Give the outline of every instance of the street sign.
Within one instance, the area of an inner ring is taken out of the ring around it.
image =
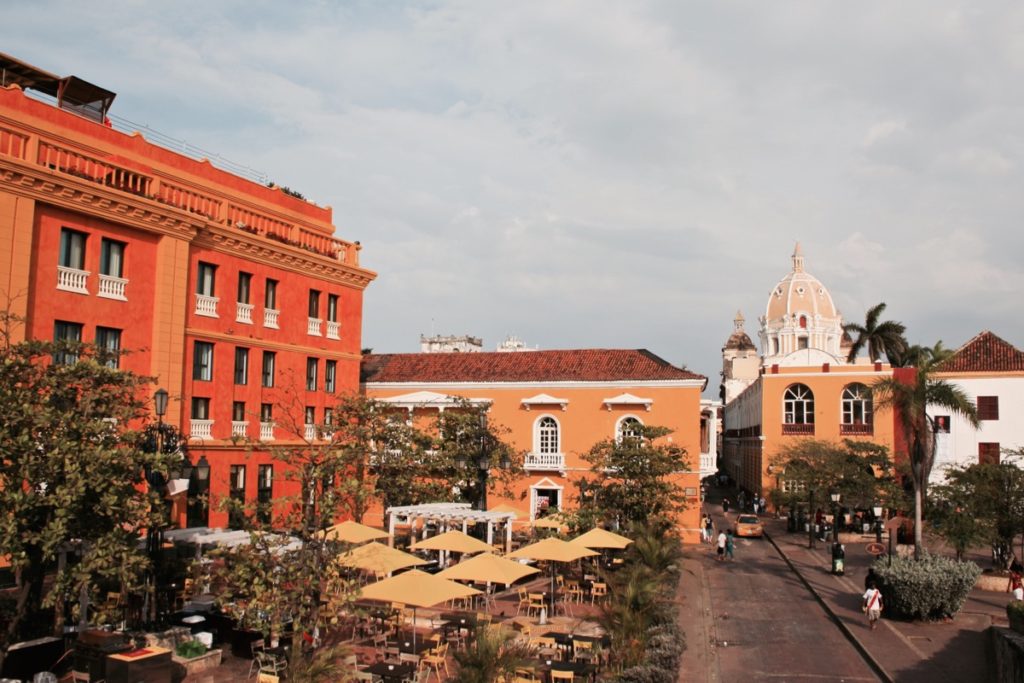
[[[885,546],[881,543],[875,542],[866,544],[866,550],[869,554],[877,556],[885,553],[886,551]]]

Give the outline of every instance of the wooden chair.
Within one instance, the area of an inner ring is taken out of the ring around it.
[[[603,601],[607,596],[608,592],[607,583],[596,582],[592,584],[591,593],[591,603],[594,604],[598,601]]]
[[[565,671],[551,670],[550,673],[552,682],[559,681],[567,681],[571,683],[574,679],[574,674],[570,671]]]
[[[259,669],[259,661],[257,657],[257,653],[262,652],[265,648],[265,641],[262,639],[257,639],[250,642],[251,663],[246,679],[251,678]]]
[[[72,670],[72,679],[73,683],[90,683],[90,674],[87,672],[81,672],[76,670]]]
[[[583,591],[578,580],[568,580],[565,585],[565,591],[570,597],[574,601],[578,603],[582,603],[583,595]]]
[[[344,656],[343,663],[344,665],[352,669],[356,669],[359,663],[358,659],[358,655],[354,654]]]
[[[288,669],[288,660],[284,657],[280,657],[265,651],[261,651],[256,654],[259,664],[259,674],[271,674],[277,676],[282,676],[280,675]]]
[[[399,653],[399,664],[409,664],[413,665],[414,669],[418,669],[421,661],[421,656],[416,654],[406,653]]]
[[[421,658],[421,667],[428,672],[428,677],[430,671],[433,670],[437,676],[438,680],[442,680],[440,673],[441,668],[444,668],[446,678],[450,675],[447,663],[447,654],[449,647],[449,643],[444,643],[428,653]]]
[[[525,607],[529,615],[529,610],[530,600],[528,592],[524,589],[520,588],[518,592],[519,601],[517,607],[517,611],[516,616],[518,616]]]
[[[386,658],[387,638],[385,634],[378,634],[373,636],[372,640],[375,654],[380,659]]]
[[[573,657],[574,661],[581,661],[592,662],[595,656],[593,645],[593,643],[589,641],[574,640],[573,645]]]
[[[548,659],[561,660],[561,653],[554,638],[552,637],[532,637],[529,642],[530,647],[536,649],[539,658],[544,659]]]
[[[543,593],[528,593],[529,601],[527,608],[527,612],[528,616],[537,616],[539,617],[541,610],[545,609],[546,605]]]
[[[356,670],[348,673],[353,680],[360,681],[364,681],[368,683],[379,683],[382,679],[381,677],[364,671]]]

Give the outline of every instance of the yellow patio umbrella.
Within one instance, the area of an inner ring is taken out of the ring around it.
[[[452,566],[437,574],[438,577],[455,580],[464,580],[494,583],[502,583],[507,586],[522,578],[539,572],[538,569],[486,552]]]
[[[447,601],[479,594],[482,591],[414,569],[384,580],[362,587],[360,598],[389,602],[399,602],[413,607],[413,645],[415,648],[415,608],[420,607],[431,607]]]
[[[379,574],[389,574],[399,569],[426,564],[427,561],[408,553],[374,541],[360,546],[339,555],[336,560],[341,565],[373,572]]]
[[[517,515],[521,514],[521,511],[507,504],[501,504],[488,509],[489,512],[512,513]]]
[[[460,531],[452,530],[412,544],[411,548],[417,550],[434,550],[467,553],[489,552],[493,550],[491,546]]]
[[[351,520],[347,520],[328,528],[325,533],[325,539],[346,542],[355,544],[359,544],[379,539],[388,538],[388,533],[384,531],[367,526]]]
[[[533,527],[538,528],[559,529],[567,525],[565,523],[555,518],[550,517],[546,517],[533,521]]]
[[[618,534],[599,528],[595,528],[569,541],[569,543],[580,545],[587,548],[595,549],[624,549],[634,541]]]
[[[586,557],[595,556],[599,553],[577,544],[573,544],[556,538],[548,538],[520,548],[508,555],[508,559],[531,559],[553,562],[568,563]],[[552,615],[554,611],[554,570],[552,564],[551,579],[551,593]]]

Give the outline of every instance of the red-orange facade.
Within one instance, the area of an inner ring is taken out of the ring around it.
[[[302,440],[286,423],[301,426],[310,417],[321,423],[332,392],[358,392],[363,291],[376,274],[358,265],[359,244],[335,238],[330,207],[321,207],[147,142],[140,134],[122,134],[98,122],[27,96],[16,84],[0,90],[0,296],[8,309],[25,320],[15,337],[47,339],[70,337],[132,351],[121,358],[121,367],[152,377],[172,396],[165,418],[186,434],[193,463],[205,456],[211,467],[209,525],[224,526],[228,519],[215,502],[231,492],[230,474],[234,465],[236,493],[251,501],[259,495],[278,497],[290,494],[283,472],[266,448],[244,445],[261,441],[281,445]]]

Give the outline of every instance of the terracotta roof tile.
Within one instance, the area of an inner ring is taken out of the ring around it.
[[[703,376],[672,365],[663,359],[644,349],[625,350],[585,349],[581,350],[556,350],[510,353],[450,353],[372,354],[364,357],[362,367],[362,382],[516,382],[706,380]]]
[[[1024,371],[1024,353],[991,332],[986,330],[967,342],[948,359],[934,368],[938,372],[981,372]]]

